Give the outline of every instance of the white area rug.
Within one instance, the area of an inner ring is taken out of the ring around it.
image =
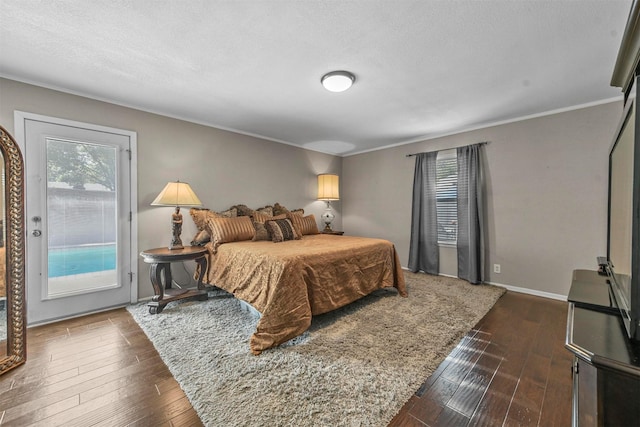
[[[150,315],[146,305],[130,306],[129,310],[153,343],[206,426],[385,426],[460,340],[489,310],[505,290],[491,285],[474,286],[458,279],[406,273],[409,298],[399,297],[394,289],[379,291],[346,307],[314,318],[311,328],[304,335],[256,357],[249,352],[248,340],[255,328],[257,319],[241,308],[238,301],[218,293],[206,302],[189,301],[169,304],[160,315]]]

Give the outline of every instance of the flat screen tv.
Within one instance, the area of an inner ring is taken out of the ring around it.
[[[637,125],[635,92],[637,87],[635,84],[626,103],[622,119],[615,135],[609,154],[609,174],[607,268],[611,292],[620,311],[627,334],[631,340],[640,341],[640,203],[640,135],[636,135]]]

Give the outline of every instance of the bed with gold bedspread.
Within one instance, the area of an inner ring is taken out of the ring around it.
[[[312,234],[297,240],[284,241],[276,244],[270,241],[236,241],[215,245],[211,242],[207,244],[209,261],[205,282],[230,292],[237,298],[248,303],[261,314],[256,330],[250,339],[250,348],[254,355],[285,342],[303,333],[310,326],[312,316],[328,312],[346,305],[378,289],[390,287],[396,288],[400,296],[407,296],[404,278],[394,245],[387,240],[359,237]]]

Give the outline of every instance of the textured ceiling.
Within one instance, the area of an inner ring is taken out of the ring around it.
[[[618,97],[621,91],[608,86],[632,0],[463,1],[401,0],[322,1],[310,0],[235,1],[71,0],[42,1],[26,0],[1,0],[0,5],[0,75],[10,78],[205,124],[325,152],[344,155],[431,137],[517,118]],[[323,90],[319,80],[327,71],[346,69],[357,75],[353,88],[341,94]]]

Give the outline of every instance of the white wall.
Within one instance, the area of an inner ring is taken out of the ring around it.
[[[317,200],[317,173],[341,173],[342,158],[179,120],[5,79],[0,79],[0,124],[13,134],[14,114],[16,110],[135,131],[138,137],[138,246],[140,250],[168,245],[171,238],[171,215],[173,207],[151,207],[150,203],[168,182],[178,180],[189,182],[206,207],[216,210],[224,210],[232,205],[242,203],[254,208],[278,202],[289,208],[303,207],[307,213],[314,213],[320,226],[320,215],[324,212],[325,203]],[[139,260],[138,290],[140,299],[152,295],[152,288],[148,278],[148,266]],[[189,243],[196,230],[188,214],[184,208],[185,224],[182,235],[183,242]],[[341,229],[341,202],[332,203],[336,214],[335,229]]]
[[[487,178],[487,281],[529,289],[536,293],[567,296],[569,290],[572,270],[577,268],[596,269],[596,256],[606,254],[606,240],[608,153],[615,129],[622,112],[622,102],[616,102],[458,134],[421,142],[343,158],[343,222],[345,231],[349,234],[387,238],[395,243],[404,266],[408,263],[414,159],[404,156],[410,153],[444,149],[487,141],[485,163]],[[441,274],[458,275],[455,248],[440,248]],[[495,262],[501,265],[501,274],[495,274],[491,268]]]

